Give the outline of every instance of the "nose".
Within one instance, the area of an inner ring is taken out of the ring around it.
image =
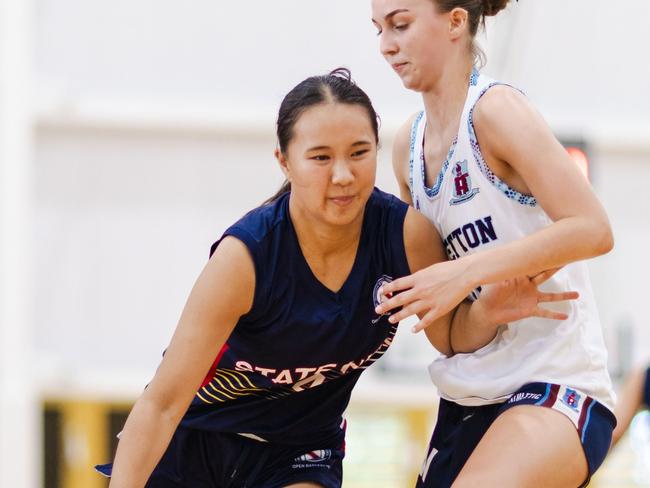
[[[385,57],[393,55],[398,51],[398,48],[394,37],[388,29],[385,29],[380,35],[380,50],[381,54]]]
[[[332,181],[333,185],[346,186],[350,184],[354,181],[354,175],[350,167],[350,163],[344,159],[337,159],[334,164],[332,168]]]

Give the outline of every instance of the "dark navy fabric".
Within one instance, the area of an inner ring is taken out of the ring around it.
[[[520,405],[535,405],[551,408],[557,398],[547,393],[559,390],[560,386],[544,383],[529,383],[514,393],[507,402],[475,407],[465,407],[449,401],[441,399],[435,428],[427,452],[427,456],[417,483],[416,488],[449,488],[456,478],[485,433],[497,417],[510,408]],[[611,444],[612,432],[616,424],[616,420],[612,412],[595,400],[585,397],[583,401],[585,415],[580,417],[578,433],[581,439],[588,465],[589,475],[585,485],[604,460]]]
[[[301,448],[261,442],[245,438],[236,434],[228,434],[195,430],[180,427],[176,432],[163,458],[153,472],[145,488],[281,488],[294,483],[310,481],[319,483],[326,488],[340,488],[342,483],[343,436],[329,445],[305,446]]]
[[[145,488],[280,488],[300,482],[316,482],[326,488],[340,488],[342,484],[342,461],[344,457],[344,431],[331,444],[315,444],[298,447],[262,442],[234,434],[197,430],[179,427],[174,434],[162,458],[150,476]],[[112,475],[112,464],[96,466],[96,470],[108,477]]]
[[[643,399],[644,405],[648,408],[650,408],[650,369],[649,367],[646,371],[644,386],[643,395]]]
[[[221,236],[234,236],[246,245],[252,257],[256,273],[256,289],[251,311],[241,318],[206,378],[181,423],[184,427],[222,432],[254,434],[267,440],[288,445],[303,445],[315,442],[328,442],[339,437],[342,417],[353,387],[363,370],[379,359],[389,346],[397,328],[389,323],[386,316],[378,317],[374,311],[377,288],[384,282],[409,274],[403,239],[403,224],[408,206],[395,197],[375,189],[366,205],[358,250],[351,272],[338,293],[326,288],[312,273],[302,253],[289,213],[289,194],[285,194],[275,202],[251,211]],[[220,240],[213,245],[211,252],[218,246]]]

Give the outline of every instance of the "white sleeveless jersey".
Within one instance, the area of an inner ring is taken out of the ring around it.
[[[554,304],[550,308],[568,313],[569,319],[561,321],[532,317],[501,326],[495,338],[487,345],[472,354],[457,354],[449,358],[442,356],[429,366],[430,375],[442,398],[467,406],[482,405],[503,401],[525,384],[531,382],[556,383],[580,390],[613,410],[614,396],[607,368],[607,353],[603,341],[599,319],[585,262],[568,264],[541,287],[546,291],[579,291],[579,300]],[[410,151],[410,187],[413,205],[433,222],[441,236],[449,258],[454,259],[513,241],[549,225],[552,221],[532,196],[522,194],[511,188],[494,174],[483,159],[474,130],[472,117],[475,104],[488,89],[498,83],[476,72],[472,74],[458,134],[432,187],[426,187],[423,147],[426,119],[423,112],[417,115],[412,125]]]

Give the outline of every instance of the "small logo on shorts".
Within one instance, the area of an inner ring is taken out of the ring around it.
[[[393,281],[393,278],[387,275],[382,275],[382,277],[378,279],[374,287],[373,292],[373,307],[377,307],[382,301],[382,297],[380,291],[382,286]],[[382,316],[387,316],[391,314],[388,312],[379,316],[378,316],[370,322],[374,325],[380,320]]]
[[[317,463],[329,460],[332,453],[330,449],[326,449],[324,450],[314,450],[295,458],[294,462],[300,462]]]
[[[467,168],[468,162],[466,160],[455,163],[452,172],[454,183],[454,192],[457,197],[450,200],[450,205],[457,205],[470,200],[479,192],[479,188],[472,188],[472,181]]]
[[[579,393],[574,390],[567,388],[562,400],[563,403],[574,411],[578,412],[578,407],[581,397]]]

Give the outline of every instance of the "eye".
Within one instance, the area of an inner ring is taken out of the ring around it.
[[[321,162],[323,162],[329,160],[329,156],[324,154],[318,154],[320,155],[315,155],[310,157],[309,159],[315,160]]]
[[[402,31],[406,30],[409,26],[409,24],[403,23],[401,24],[395,24],[393,28],[398,31]]]
[[[359,158],[365,156],[369,151],[369,149],[362,149],[352,153],[352,157]]]
[[[377,31],[376,35],[379,36],[382,34],[382,30],[381,29],[377,30]]]

